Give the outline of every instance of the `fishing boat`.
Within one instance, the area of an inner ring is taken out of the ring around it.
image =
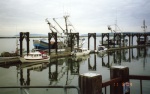
[[[99,45],[98,44],[97,51],[99,56],[105,56],[103,55],[107,54],[107,48],[105,46]]]
[[[150,44],[150,39],[149,41],[147,36],[145,40],[145,38],[146,37],[142,36],[141,37],[137,39],[137,44],[140,45]]]
[[[71,53],[72,56],[81,56],[90,54],[90,50],[89,50],[86,48],[74,48],[74,49]]]
[[[47,39],[40,39],[38,40],[33,40],[33,45],[35,49],[44,50],[48,50],[49,49],[49,45],[48,41],[45,40]],[[64,41],[60,41],[56,43],[55,41],[50,41],[50,47],[51,51],[55,50],[57,44],[58,51],[65,51],[65,49],[67,45],[67,39],[66,37]],[[85,38],[81,38],[80,40],[79,38],[79,47],[82,47],[85,42]],[[77,48],[77,41],[74,41],[74,48]],[[58,39],[61,40],[63,39]]]
[[[34,51],[36,52],[31,52],[24,56],[25,57],[20,57],[20,61],[23,63],[30,63],[33,62],[31,63],[36,62],[49,62],[50,60],[50,55],[49,57],[46,53],[42,52]]]
[[[49,45],[50,47],[50,49],[55,49],[57,46],[57,49],[60,49],[59,51],[65,51],[61,49],[66,49],[64,48],[68,47],[72,47],[77,48],[77,46],[80,47],[82,47],[85,42],[85,38],[82,38],[78,39],[79,41],[77,42],[77,38],[75,36],[72,40],[70,35],[74,33],[77,33],[74,28],[70,21],[68,21],[68,17],[70,16],[67,15],[63,17],[65,18],[65,24],[66,28],[64,29],[62,28],[56,20],[57,19],[53,18],[54,22],[58,25],[63,32],[64,33],[59,32],[57,28],[55,27],[57,26],[53,26],[51,22],[47,19],[45,19],[45,20],[49,26],[49,28],[52,34],[53,33],[57,33],[57,43],[54,39],[54,41],[51,41],[51,39],[49,44],[48,39],[33,40],[33,45],[35,49],[39,49],[44,50],[49,49]],[[76,44],[79,42],[79,45]],[[69,31],[70,29],[70,33]]]
[[[50,41],[50,44],[48,43],[49,42],[45,40],[47,39],[41,39],[37,40],[33,40],[33,45],[35,49],[39,49],[44,50],[49,49],[49,45],[50,45],[50,49],[55,49],[56,48],[56,44],[59,50],[60,49],[64,47],[64,43],[61,41],[57,42],[57,43],[54,41]]]
[[[97,51],[97,52],[102,53],[107,51],[107,48],[105,46],[99,45],[98,44]]]

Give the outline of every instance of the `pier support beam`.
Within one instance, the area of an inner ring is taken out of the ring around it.
[[[71,53],[74,47],[75,42],[74,41],[76,37],[77,41],[77,49],[79,46],[79,33],[68,33],[70,40],[68,42],[68,47],[71,47]]]
[[[90,49],[90,45],[89,47],[90,41],[90,37],[93,37],[94,39],[94,52],[96,49],[96,33],[88,33],[88,51]]]
[[[103,38],[106,36],[108,39],[108,45],[107,45],[109,50],[110,46],[109,48],[109,33],[102,33],[102,45],[104,45],[103,42]]]
[[[79,75],[79,85],[81,92],[81,94],[101,94],[102,90],[102,76],[100,74],[92,73],[87,73]]]
[[[118,44],[120,48],[121,46],[121,33],[114,33],[114,42],[116,38],[117,42],[117,46]],[[120,43],[119,44],[119,42],[120,42]]]
[[[129,42],[128,40],[129,44],[129,48],[130,46],[130,35],[131,37],[130,33],[123,33],[123,41],[125,42],[126,41],[125,38],[127,35],[129,38]],[[124,43],[123,46],[125,46]],[[133,43],[132,42],[132,44],[133,44]]]
[[[27,44],[27,55],[29,52],[29,40],[30,42],[29,37],[29,32],[20,32],[20,40],[19,38],[20,42],[20,57],[22,57],[23,52],[22,51],[23,47],[22,49],[23,44],[23,40],[25,37]]]
[[[130,87],[129,78],[129,68],[125,66],[112,66],[110,69],[110,78],[112,79],[116,78],[121,77],[121,81],[113,84],[111,85],[110,86],[110,94],[130,94],[130,90],[129,85]]]

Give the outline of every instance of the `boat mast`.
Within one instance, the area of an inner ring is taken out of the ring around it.
[[[65,16],[64,16],[66,29],[66,33],[68,34],[68,29],[67,20],[69,16],[67,15]]]
[[[141,26],[141,29],[142,27],[145,34],[146,30],[147,27],[145,23],[145,20],[143,20],[143,26]]]
[[[53,19],[58,26],[60,27],[63,32],[64,34],[65,32],[65,31],[58,23],[55,19],[54,17]]]

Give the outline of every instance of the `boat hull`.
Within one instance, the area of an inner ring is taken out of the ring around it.
[[[71,52],[71,55],[74,56],[82,56],[90,54],[91,51],[89,50],[82,52],[77,51],[79,52],[72,51],[74,52]]]
[[[50,57],[46,59],[26,59],[22,57],[20,57],[20,61],[23,63],[34,63],[35,62],[39,63],[42,62],[40,63],[45,62],[50,62]]]

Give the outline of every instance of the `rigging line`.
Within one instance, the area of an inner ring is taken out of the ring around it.
[[[72,24],[68,18],[68,20],[69,22],[75,31],[76,32],[77,32],[75,28]]]

